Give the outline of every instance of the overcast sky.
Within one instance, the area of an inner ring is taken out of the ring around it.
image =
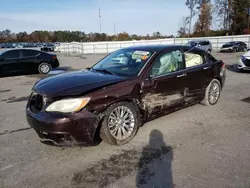
[[[188,15],[189,11],[185,5],[185,0],[7,0],[5,1],[1,1],[0,12],[0,30],[8,28],[14,32],[25,31],[30,32],[34,30],[80,30],[87,33],[92,32],[100,32],[98,12],[100,7],[101,11],[102,21],[102,32],[110,34],[114,34],[114,23],[116,26],[116,33],[125,31],[131,34],[151,34],[157,31],[167,35],[176,34],[179,27],[181,18]]]

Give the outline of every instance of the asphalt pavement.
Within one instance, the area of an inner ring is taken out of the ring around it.
[[[226,83],[217,105],[208,107],[198,104],[159,118],[147,123],[141,128],[136,136],[129,144],[122,146],[112,146],[102,142],[98,146],[88,147],[58,147],[42,144],[34,130],[30,128],[25,119],[25,106],[32,87],[36,81],[45,76],[39,75],[33,75],[13,76],[0,78],[0,188],[52,188],[56,187],[67,188],[92,188],[107,187],[114,188],[159,187],[196,188],[250,188],[250,73],[240,73],[235,66],[242,53],[228,54],[214,53],[215,57],[221,59],[226,63],[227,73]],[[87,68],[103,57],[103,55],[87,55],[79,57],[58,56],[62,66],[54,70],[47,76]]]

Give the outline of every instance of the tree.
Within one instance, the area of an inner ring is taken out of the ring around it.
[[[198,34],[202,36],[205,36],[206,34],[210,29],[212,21],[212,5],[209,3],[205,1],[203,1],[198,19],[196,23],[195,24],[194,29],[194,33]]]
[[[196,10],[199,4],[200,4],[200,0],[186,0],[186,5],[188,8],[190,12],[189,19],[189,25],[188,34],[190,37],[191,31],[192,20],[196,13]]]
[[[183,17],[180,22],[179,26],[179,30],[177,32],[179,37],[185,37],[187,34],[187,26],[189,22],[189,17]]]
[[[117,37],[119,39],[117,40],[123,41],[130,40],[130,37],[128,33],[124,32],[123,33],[119,33]]]
[[[245,28],[249,27],[249,16],[248,12],[250,5],[250,0],[233,0],[232,3],[232,23],[231,28],[234,32],[236,34],[242,34],[244,29],[247,29]]]
[[[162,36],[160,32],[158,31],[153,33],[153,38],[156,39],[162,38]]]
[[[228,25],[229,21],[229,13],[228,4],[228,0],[215,0],[215,5],[217,14],[220,27],[222,27],[224,29],[228,29],[229,23]]]

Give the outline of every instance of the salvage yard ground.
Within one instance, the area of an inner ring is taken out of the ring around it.
[[[110,187],[121,188],[146,187],[168,187],[172,184],[178,188],[250,188],[250,73],[239,73],[234,65],[238,62],[240,53],[232,54],[222,54],[214,53],[215,57],[222,59],[226,63],[227,73],[226,84],[218,104],[209,108],[198,104],[147,123],[140,129],[136,137],[128,144],[121,147],[111,146],[103,142],[97,146],[89,147],[55,147],[40,143],[37,134],[28,125],[25,118],[25,106],[32,87],[36,81],[45,76],[39,75],[29,75],[0,78],[0,188],[20,188],[27,187],[34,188],[48,187],[72,188]],[[104,55],[86,55],[82,57],[70,57],[59,55],[61,67],[51,72],[50,77],[54,74],[86,68],[90,66]]]

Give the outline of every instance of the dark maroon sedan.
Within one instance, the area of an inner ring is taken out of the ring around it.
[[[205,105],[215,105],[219,99],[221,91],[225,81],[225,66],[223,62],[214,58],[213,56],[198,48],[186,46],[142,46],[140,47],[132,47],[121,49],[110,54],[101,60],[92,67],[84,71],[80,71],[59,75],[41,80],[35,84],[26,109],[28,123],[35,129],[42,141],[48,141],[58,145],[73,144],[83,144],[92,145],[98,137],[111,144],[120,145],[128,143],[136,134],[140,126],[147,121],[163,115],[200,102]]]

